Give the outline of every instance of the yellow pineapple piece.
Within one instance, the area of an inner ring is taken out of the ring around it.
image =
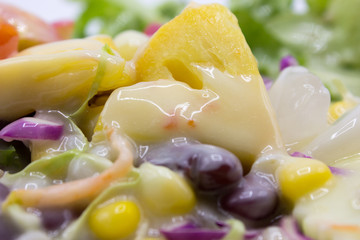
[[[238,156],[247,171],[259,155],[272,152],[285,152],[273,109],[272,108],[262,79],[257,68],[257,63],[249,48],[234,16],[226,7],[217,4],[207,5],[194,5],[190,4],[180,15],[161,27],[149,41],[142,51],[138,51],[134,60],[137,84],[119,88],[112,93],[107,101],[101,114],[93,138],[94,143],[103,140],[103,129],[112,127],[118,129],[137,142],[146,144],[165,141],[171,138],[182,137],[188,137],[204,143],[215,145],[226,148]]]
[[[171,21],[161,27],[153,36],[144,50],[137,58],[135,63],[137,76],[137,81],[149,81],[172,78],[176,80],[188,83],[191,86],[198,89],[202,87],[201,76],[194,65],[214,66],[221,71],[235,76],[242,75],[258,75],[257,63],[238,25],[236,17],[225,7],[218,4],[204,5],[190,4],[182,13]]]

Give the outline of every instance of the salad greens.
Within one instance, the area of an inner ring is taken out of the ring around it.
[[[343,1],[335,0],[324,0],[320,1],[308,0],[308,11],[302,13],[297,11],[294,7],[294,1],[287,0],[277,1],[242,1],[230,0],[230,8],[239,20],[239,24],[254,54],[258,60],[260,70],[263,74],[273,77],[278,75],[277,64],[282,57],[289,53],[297,58],[300,64],[306,67],[311,71],[318,75],[331,90],[334,79],[340,79],[353,94],[359,95],[360,91],[359,44],[360,29],[357,23],[360,19],[355,12],[360,6],[360,0],[348,0],[344,5]],[[332,92],[332,96],[337,93]]]
[[[17,172],[23,169],[23,168],[29,164],[30,160],[30,155],[29,151],[25,146],[25,145],[18,141],[15,141],[11,143],[6,142],[0,139],[0,169],[13,173],[13,172]]]
[[[104,0],[100,1],[96,0],[71,0],[74,1],[83,2],[83,12],[76,21],[74,37],[84,37],[87,35],[87,31],[91,30],[91,25],[97,24],[100,33],[105,33],[114,36],[122,31],[131,29],[136,30],[143,31],[150,22],[159,22],[163,23],[168,21],[177,15],[185,6],[185,2],[168,1],[154,8],[148,7],[146,8],[140,4],[138,0],[126,1],[128,0]]]
[[[356,13],[360,7],[360,0],[349,0],[345,2],[340,0],[307,0],[306,11],[296,8],[295,0],[280,0],[276,1],[256,0],[229,0],[229,8],[235,15],[251,49],[258,61],[260,71],[262,75],[275,79],[279,72],[278,64],[281,58],[289,54],[295,57],[301,65],[306,67],[320,77],[329,89],[334,101],[342,97],[333,82],[340,79],[353,94],[360,95],[360,33],[360,15]],[[168,0],[157,6],[144,10],[137,1],[111,0],[100,1],[92,0],[72,0],[84,3],[84,10],[76,22],[74,37],[84,37],[88,28],[96,21],[100,27],[99,31],[113,36],[122,31],[128,29],[143,31],[148,24],[155,22],[164,23],[176,16],[185,6],[184,1]]]

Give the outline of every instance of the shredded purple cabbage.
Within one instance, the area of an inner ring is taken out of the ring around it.
[[[280,60],[280,71],[281,71],[288,67],[293,66],[297,66],[299,65],[297,61],[293,56],[289,55],[284,57]]]
[[[309,158],[313,158],[312,157],[304,154],[300,152],[294,152],[290,154],[292,155],[290,156],[295,157]]]
[[[351,173],[351,171],[350,170],[336,167],[329,166],[330,170],[331,170],[332,174],[337,175],[347,175]]]
[[[258,238],[262,233],[262,230],[247,230],[244,235],[244,240],[254,240]]]
[[[163,25],[159,23],[150,23],[146,28],[144,31],[145,34],[150,37],[157,32],[157,30]]]
[[[186,239],[205,240],[219,240],[221,239],[228,233],[229,229],[227,225],[225,224],[216,224],[220,227],[215,229],[205,228],[200,227],[195,224],[191,222],[188,222],[181,225],[174,226],[170,228],[164,228],[160,230],[161,234],[168,240],[182,240]]]
[[[349,170],[336,167],[329,166],[329,170],[330,169],[332,174],[337,175],[347,175],[351,173],[351,171]],[[295,152],[291,153],[291,156],[296,157],[311,158],[313,157],[304,154],[300,152]]]

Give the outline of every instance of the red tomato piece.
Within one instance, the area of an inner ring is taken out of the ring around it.
[[[19,37],[19,42],[18,49],[20,50],[39,44],[55,41],[59,40],[59,39],[55,30],[52,26],[36,16],[21,9],[14,6],[9,5],[0,3],[0,18],[6,22],[12,25],[17,29]]]
[[[6,22],[0,20],[0,59],[4,59],[9,57],[15,54],[17,51],[19,39],[18,33],[15,27],[14,27]]]

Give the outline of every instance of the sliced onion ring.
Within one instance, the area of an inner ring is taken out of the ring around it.
[[[21,140],[58,140],[62,136],[63,130],[63,125],[61,124],[46,120],[32,117],[24,117],[13,122],[4,127],[0,132],[0,138],[6,141]]]

